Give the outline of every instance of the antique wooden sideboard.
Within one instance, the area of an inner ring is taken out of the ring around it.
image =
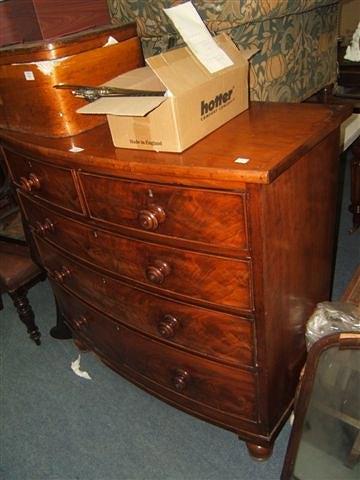
[[[160,153],[113,148],[107,124],[73,137],[53,139],[2,130],[0,135],[7,163],[17,190],[25,222],[35,246],[34,254],[48,271],[58,308],[58,324],[53,335],[61,330],[63,321],[69,327],[79,347],[92,350],[108,365],[135,384],[174,406],[235,433],[246,442],[251,455],[260,459],[270,456],[274,440],[290,412],[299,374],[305,359],[304,326],[315,304],[329,298],[333,271],[338,182],[339,125],[350,113],[347,106],[333,105],[254,103],[249,109],[181,154]]]

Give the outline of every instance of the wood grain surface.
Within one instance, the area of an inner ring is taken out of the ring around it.
[[[72,330],[77,346],[95,351],[105,363],[129,380],[165,401],[194,415],[235,432],[246,442],[251,455],[264,460],[270,455],[275,438],[290,412],[299,375],[306,356],[304,333],[306,322],[316,303],[330,298],[336,233],[339,149],[339,125],[350,113],[350,107],[335,105],[253,103],[248,110],[181,154],[157,153],[114,148],[106,124],[74,137],[52,139],[1,130],[0,134],[8,166],[14,179],[25,222],[37,244],[34,254],[47,269],[59,309],[58,324],[65,320]],[[83,148],[77,154],[69,150],[74,146]],[[247,163],[234,162],[239,157],[248,159]]]

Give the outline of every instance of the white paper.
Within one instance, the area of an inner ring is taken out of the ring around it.
[[[85,379],[91,380],[91,378],[89,374],[87,372],[80,369],[80,361],[81,357],[80,353],[78,357],[75,361],[71,362],[71,368],[76,375]]]
[[[24,74],[25,79],[28,81],[34,81],[35,79],[34,73],[31,71],[25,71]]]
[[[64,57],[64,58],[56,60],[43,61],[35,62],[34,63],[41,72],[46,75],[51,75],[55,67],[62,61],[66,59],[66,57]]]
[[[350,45],[347,47],[346,52],[344,59],[351,61],[358,62],[360,61],[360,21],[353,35]]]
[[[171,20],[192,52],[207,69],[210,73],[214,73],[234,64],[226,53],[219,47],[211,36],[203,21],[191,2],[187,2],[171,8],[165,9],[164,10]]]
[[[64,57],[59,59],[53,60],[48,60],[35,62],[23,63],[15,63],[11,64],[16,66],[19,65],[23,66],[32,65],[36,66],[44,75],[51,75],[54,69],[58,64],[67,59],[71,57]]]
[[[102,46],[104,47],[111,46],[117,44],[118,42],[114,37],[110,36],[109,35],[107,42]]]
[[[75,153],[76,153],[80,152],[84,150],[84,148],[75,146],[74,144],[70,149],[69,147],[69,151]]]
[[[243,164],[247,164],[250,160],[249,158],[245,158],[239,157],[233,161],[236,163]]]

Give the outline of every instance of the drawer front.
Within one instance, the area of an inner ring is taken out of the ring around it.
[[[154,391],[157,385],[165,387],[172,392],[179,392],[179,403],[182,396],[189,398],[199,405],[204,404],[227,413],[247,419],[256,420],[257,416],[256,397],[256,375],[236,368],[227,366],[183,352],[137,333],[113,321],[56,287],[55,292],[60,308],[71,328],[83,338],[87,338],[92,348],[98,352],[121,370],[122,365],[154,382]]]
[[[196,253],[135,240],[109,233],[100,229],[95,230],[85,224],[67,219],[33,203],[23,197],[22,202],[31,225],[35,231],[39,231],[39,225],[45,225],[50,220],[53,227],[47,234],[47,239],[73,255],[91,264],[127,279],[135,281],[161,292],[176,294],[189,299],[195,299],[202,302],[247,310],[251,310],[250,262],[245,260],[237,260]]]
[[[23,191],[31,195],[47,201],[53,204],[78,213],[84,213],[71,170],[57,167],[42,163],[25,157],[8,150],[5,150],[6,155],[13,179],[14,183]]]
[[[247,249],[244,195],[195,189],[166,186],[150,183],[134,182],[90,174],[80,173],[79,177],[83,188],[90,215],[96,219],[114,224],[172,237],[224,248],[232,248],[238,251]]]
[[[149,294],[139,289],[127,286],[126,284],[95,272],[61,254],[53,247],[44,241],[37,238],[37,244],[40,255],[50,277],[75,293],[98,309],[123,323],[164,341],[193,351],[209,357],[217,358],[223,361],[235,364],[254,365],[253,340],[253,326],[251,321],[243,318],[202,308],[196,308],[183,303],[170,301],[160,296]]]

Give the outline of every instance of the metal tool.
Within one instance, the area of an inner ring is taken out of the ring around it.
[[[121,88],[117,87],[99,86],[98,87],[92,86],[77,85],[67,84],[58,84],[53,87],[59,89],[69,89],[74,96],[86,99],[87,101],[91,102],[100,98],[105,97],[127,97],[160,96],[164,96],[166,91],[141,90]]]

